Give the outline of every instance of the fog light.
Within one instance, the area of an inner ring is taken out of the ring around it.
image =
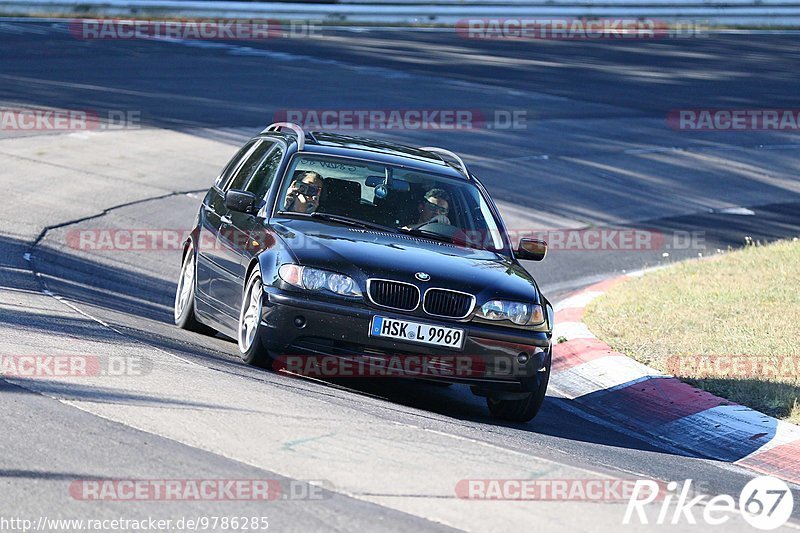
[[[297,328],[301,328],[305,327],[306,323],[306,319],[302,316],[296,316],[294,320],[294,324]]]
[[[524,365],[529,361],[529,356],[527,353],[521,352],[523,353],[518,354],[517,359],[519,363],[519,364]]]

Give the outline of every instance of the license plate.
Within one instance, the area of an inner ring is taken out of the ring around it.
[[[444,327],[378,316],[373,316],[370,332],[370,336],[395,339],[404,341],[456,349],[460,349],[464,343],[464,331],[461,329]]]

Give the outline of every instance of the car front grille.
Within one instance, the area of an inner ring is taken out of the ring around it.
[[[423,309],[429,315],[459,319],[464,318],[471,312],[475,299],[472,295],[460,292],[443,289],[430,289],[426,292]]]
[[[412,311],[418,307],[420,298],[420,292],[418,288],[411,284],[393,281],[373,279],[369,281],[368,294],[372,302],[380,306],[406,311]]]

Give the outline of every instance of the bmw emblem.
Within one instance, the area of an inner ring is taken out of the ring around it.
[[[416,279],[420,281],[429,281],[430,279],[430,275],[424,272],[417,272],[415,275]]]

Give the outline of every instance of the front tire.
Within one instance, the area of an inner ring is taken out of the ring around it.
[[[538,413],[544,401],[549,381],[551,361],[548,356],[546,364],[546,369],[541,377],[542,380],[537,390],[531,393],[524,398],[513,400],[505,400],[493,398],[489,395],[486,399],[488,408],[492,417],[517,422],[528,422],[534,418]]]
[[[237,340],[241,358],[248,364],[261,367],[271,367],[272,359],[262,342],[265,327],[261,323],[261,315],[263,304],[263,287],[260,271],[257,266],[250,275],[244,290],[237,334]]]
[[[193,246],[190,244],[187,248],[182,264],[181,271],[176,292],[174,306],[174,321],[177,326],[183,329],[194,332],[208,335],[212,335],[216,334],[216,330],[199,322],[196,317],[195,310],[196,272],[195,256]]]

